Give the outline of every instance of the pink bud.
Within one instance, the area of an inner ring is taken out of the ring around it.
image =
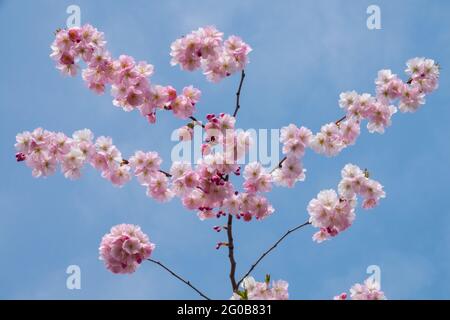
[[[245,213],[244,213],[243,217],[244,221],[248,222],[252,220],[252,216],[251,213],[247,212]]]
[[[15,155],[16,159],[17,162],[21,162],[25,160],[26,160],[26,155],[24,153],[20,152]]]

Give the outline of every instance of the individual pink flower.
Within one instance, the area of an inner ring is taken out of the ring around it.
[[[302,165],[301,161],[294,157],[287,157],[285,161],[283,161],[281,168],[275,169],[272,173],[272,178],[275,184],[280,186],[293,187],[297,181],[304,181],[305,177],[305,170]]]
[[[329,157],[337,155],[345,146],[344,144],[339,126],[335,123],[328,123],[322,127],[320,132],[313,136],[310,143],[310,147],[316,152],[320,154],[323,154]]]
[[[108,170],[107,177],[114,185],[121,187],[125,184],[131,180],[130,170],[130,166],[126,165],[121,165],[115,164],[117,165],[110,166]]]
[[[136,270],[143,260],[148,259],[155,248],[154,244],[150,242],[148,236],[142,232],[139,226],[127,224],[121,224],[111,228],[110,232],[103,237],[99,249],[100,259],[103,260],[107,269],[114,273],[124,274],[136,272]]]
[[[169,200],[173,197],[173,192],[169,188],[169,183],[168,179],[165,174],[159,172],[155,172],[152,176],[148,184],[147,189],[147,195],[152,198],[156,200],[161,202],[165,202]]]
[[[380,283],[375,281],[374,279],[369,278],[364,281],[363,285],[358,283],[352,286],[350,290],[350,296],[351,300],[386,300],[386,296],[382,290],[381,292]],[[343,293],[333,299],[337,300],[344,300],[348,297],[346,293]]]
[[[238,292],[233,294],[231,298],[233,300],[287,300],[289,297],[288,288],[289,284],[283,280],[279,280],[270,282],[270,277],[268,274],[264,282],[257,282],[253,277],[249,276],[244,279]]]
[[[384,133],[385,128],[391,125],[391,116],[397,112],[397,108],[392,105],[387,105],[379,102],[375,102],[368,107],[364,110],[363,115],[369,122],[367,126],[369,132],[373,132]]]
[[[415,112],[419,107],[425,103],[425,98],[424,100],[425,95],[419,86],[415,85],[409,85],[405,84],[402,89],[402,95],[400,100],[399,109],[402,112]]]
[[[340,133],[342,141],[345,145],[353,145],[360,134],[360,122],[354,118],[350,118],[350,119],[344,121],[339,124]]]
[[[271,190],[271,183],[272,179],[271,175],[265,172],[260,163],[254,162],[247,165],[244,170],[244,179],[245,177],[244,187],[245,191],[250,193],[255,192],[267,192]]]
[[[306,146],[307,148],[311,141],[312,135],[311,131],[305,127],[297,128],[294,124],[290,124],[290,125],[281,129],[280,141],[283,143],[283,153],[289,156],[298,158],[302,158],[304,154]]]

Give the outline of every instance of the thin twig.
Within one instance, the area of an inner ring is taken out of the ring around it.
[[[338,120],[336,121],[335,122],[336,125],[338,125],[343,121],[346,119],[346,115],[344,116]]]
[[[230,273],[229,275],[232,287],[233,292],[236,292],[238,289],[238,285],[236,282],[235,274],[236,272],[236,262],[234,256],[234,239],[233,241],[232,227],[233,217],[230,213],[228,216],[227,228],[228,246],[228,255],[230,262]]]
[[[270,171],[270,174],[272,174],[276,169],[281,168],[282,168],[282,164],[283,164],[285,160],[286,162],[287,157],[285,156],[279,163],[279,164]]]
[[[239,109],[240,109],[240,95],[243,83],[245,76],[245,71],[243,70],[242,69],[240,81],[238,89],[236,93],[236,104],[235,109],[233,115],[233,117],[236,117],[237,114]]]
[[[310,224],[310,222],[308,221],[304,223],[293,228],[289,230],[280,238],[276,241],[274,245],[273,245],[260,256],[256,262],[252,265],[248,271],[241,279],[237,284],[238,287],[246,277],[250,275],[251,273],[263,258],[268,255],[271,251],[275,249],[278,245],[281,242],[290,234],[301,228]]]
[[[154,260],[150,258],[146,260],[148,260],[149,261],[160,266],[171,274],[178,279],[190,287],[194,290],[201,296],[205,299],[207,300],[211,300],[211,299],[201,292],[201,291],[191,284],[191,282],[182,278],[182,277],[178,275],[170,269],[164,265],[159,261]]]
[[[188,118],[192,120],[199,125],[201,125],[202,128],[205,128],[205,125],[199,121],[199,120],[192,116],[191,116]]]
[[[165,175],[167,175],[165,176],[169,178],[173,176],[169,173],[165,171],[160,169],[161,170],[157,170],[160,172],[164,174]]]

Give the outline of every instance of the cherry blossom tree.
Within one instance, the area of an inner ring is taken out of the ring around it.
[[[208,114],[203,122],[195,117],[196,105],[200,102],[201,91],[191,85],[186,86],[179,92],[170,85],[153,84],[150,79],[154,71],[153,65],[126,55],[113,58],[107,49],[104,34],[88,24],[80,28],[76,27],[65,30],[57,30],[50,57],[55,60],[56,68],[66,75],[75,77],[79,70],[88,88],[98,94],[104,93],[109,85],[114,105],[128,112],[136,110],[154,125],[158,111],[171,111],[175,117],[188,120],[187,124],[177,130],[181,141],[193,139],[195,126],[200,127],[204,134],[200,160],[194,164],[176,161],[166,168],[157,152],[139,150],[129,157],[123,156],[110,137],[100,136],[96,138],[89,129],[78,130],[70,136],[40,128],[18,134],[16,138],[16,161],[25,163],[31,170],[34,177],[46,177],[55,173],[59,167],[66,178],[73,180],[80,178],[84,166],[89,164],[115,186],[122,187],[134,177],[146,190],[146,195],[162,203],[178,197],[186,209],[195,212],[200,220],[212,219],[225,220],[213,228],[218,232],[224,232],[225,240],[217,243],[216,249],[226,248],[229,256],[231,293],[231,299],[288,299],[288,283],[283,280],[272,281],[269,275],[260,283],[250,276],[257,265],[289,235],[310,225],[318,229],[311,238],[318,243],[331,239],[349,228],[355,220],[358,196],[362,199],[362,209],[374,209],[386,195],[381,183],[371,178],[369,171],[348,163],[341,171],[342,178],[335,189],[321,190],[306,208],[310,218],[286,232],[252,264],[242,277],[236,276],[235,244],[233,238],[233,223],[237,220],[248,222],[266,219],[276,211],[265,195],[274,185],[291,188],[306,177],[302,161],[308,149],[328,157],[336,156],[345,148],[355,144],[365,120],[370,133],[382,133],[391,125],[392,117],[398,110],[402,113],[414,112],[425,103],[425,96],[438,88],[439,65],[431,59],[415,58],[408,61],[406,71],[408,78],[405,82],[390,70],[380,70],[375,81],[375,95],[351,91],[340,94],[339,105],[345,113],[341,119],[325,124],[316,134],[304,126],[289,124],[281,129],[280,140],[284,157],[275,168],[264,168],[260,162],[247,163],[242,169],[241,164],[252,144],[250,133],[237,130],[236,125],[247,62],[251,47],[240,38],[233,35],[224,40],[223,33],[211,26],[200,28],[174,41],[171,46],[171,64],[187,71],[201,70],[208,81],[219,82],[236,73],[241,73],[233,113]],[[116,274],[132,273],[145,261],[157,264],[206,299],[210,298],[190,282],[159,261],[151,258],[156,247],[138,225],[121,224],[113,227],[101,240],[99,251],[107,269]],[[378,282],[368,279],[362,284],[355,284],[350,290],[350,299],[386,299]],[[242,176],[242,186],[236,186],[230,179],[231,175]],[[333,298],[339,300],[347,299],[347,292]]]

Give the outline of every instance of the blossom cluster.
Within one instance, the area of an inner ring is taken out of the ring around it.
[[[73,179],[78,179],[81,175],[81,170],[85,164],[89,163],[93,167],[100,171],[103,177],[107,179],[117,186],[122,186],[131,179],[130,168],[127,164],[123,163],[121,154],[117,147],[113,144],[111,138],[102,136],[98,137],[94,143],[94,137],[92,133],[89,129],[85,129],[74,132],[72,137],[67,137],[64,133],[58,132],[53,132],[38,128],[31,132],[26,131],[21,133],[16,136],[16,142],[15,146],[18,152],[16,156],[17,161],[24,161],[32,170],[33,177],[45,177],[54,174],[59,163],[62,172],[66,178]]]
[[[352,286],[350,290],[350,296],[351,300],[386,300],[385,294],[381,290],[380,283],[370,278],[369,278],[364,281],[363,285],[358,283]],[[334,297],[334,300],[346,300],[348,296],[347,293],[342,293]]]
[[[167,201],[172,198],[173,194],[169,188],[169,180],[166,174],[160,171],[160,167],[162,160],[157,152],[149,152],[137,151],[129,160],[130,165],[140,184],[147,188],[147,195],[161,202]]]
[[[243,70],[248,61],[248,54],[252,51],[251,47],[247,44],[239,37],[234,35],[230,36],[224,41],[223,38],[223,33],[219,31],[213,26],[207,26],[194,31],[174,41],[171,46],[171,64],[174,65],[180,64],[181,69],[191,71],[202,68],[204,74],[210,82],[218,82],[224,78],[238,71]]]
[[[87,66],[82,72],[82,77],[90,89],[100,94],[104,92],[107,85],[111,85],[111,93],[114,105],[128,111],[136,109],[152,123],[156,122],[156,109],[171,110],[176,117],[186,119],[194,113],[196,104],[200,97],[200,90],[190,86],[184,88],[180,95],[172,86],[151,85],[149,78],[153,75],[154,66],[144,61],[136,62],[132,56],[122,55],[117,59],[113,59],[107,50],[103,32],[99,31],[91,25],[87,24],[80,28],[76,27],[65,30],[58,30],[54,41],[51,46],[52,52],[50,56],[56,61],[56,66],[63,74],[75,76],[79,67],[78,61],[83,60]]]
[[[238,293],[233,293],[232,300],[287,300],[289,297],[288,288],[288,284],[285,280],[281,280],[270,282],[270,277],[268,274],[264,282],[257,282],[254,278],[250,276],[245,278],[242,282],[241,286],[242,290],[238,290]]]
[[[127,274],[135,272],[137,268],[143,260],[148,259],[155,248],[154,244],[150,242],[148,236],[142,232],[139,226],[128,224],[121,224],[112,227],[109,233],[105,234],[101,241],[99,249],[100,259],[103,260],[108,270],[114,273]]]
[[[303,181],[305,177],[303,166],[301,161],[305,153],[306,147],[309,147],[312,135],[312,132],[308,129],[304,127],[299,128],[293,124],[290,125],[281,129],[280,140],[283,145],[282,151],[286,157],[282,164],[272,172],[273,179],[276,184],[282,186],[293,187],[297,181]]]
[[[204,126],[205,132],[204,142],[202,146],[202,153],[203,157],[193,169],[189,163],[174,162],[170,171],[172,178],[172,189],[175,194],[180,197],[183,204],[188,210],[197,210],[200,220],[223,216],[227,213],[234,215],[239,219],[241,218],[245,221],[249,221],[253,218],[262,219],[273,213],[274,209],[261,193],[270,191],[272,179],[270,174],[266,173],[259,163],[249,163],[244,170],[243,193],[236,190],[229,179],[231,175],[241,176],[241,169],[237,162],[244,157],[252,142],[250,135],[246,132],[239,132],[235,130],[235,117],[224,113],[217,115],[211,114],[207,115],[207,121]],[[186,138],[189,139],[189,133]]]
[[[257,163],[248,164],[244,170],[243,193],[236,190],[229,179],[230,175],[241,175],[241,168],[237,163],[247,152],[251,143],[251,139],[249,133],[234,131],[234,117],[226,114],[217,116],[209,115],[210,122],[206,126],[209,133],[205,139],[203,159],[193,168],[190,163],[174,162],[169,173],[162,171],[160,167],[162,160],[158,153],[138,151],[127,160],[122,155],[119,149],[113,145],[111,138],[102,136],[95,140],[92,132],[87,129],[76,131],[71,138],[62,133],[52,132],[39,128],[31,132],[26,131],[17,135],[15,146],[18,152],[16,156],[17,161],[24,161],[31,168],[34,177],[49,176],[55,172],[59,163],[64,176],[73,180],[81,177],[81,170],[85,164],[89,164],[101,172],[102,176],[117,186],[122,186],[131,180],[133,174],[140,184],[146,187],[148,196],[162,202],[167,201],[177,195],[188,210],[195,210],[201,220],[223,216],[229,213],[248,222],[253,218],[262,219],[273,213],[274,209],[262,194],[271,190],[272,177]],[[214,148],[220,146],[223,152],[216,152]]]
[[[345,148],[355,143],[360,134],[361,123],[365,118],[368,122],[367,127],[370,132],[384,133],[385,128],[391,125],[391,117],[398,109],[402,112],[415,112],[425,101],[425,95],[437,89],[440,71],[439,66],[434,60],[422,58],[413,58],[408,61],[406,72],[410,76],[409,80],[405,83],[390,70],[382,70],[378,72],[378,76],[375,81],[377,95],[374,97],[367,93],[359,94],[355,91],[340,93],[339,105],[346,111],[346,115],[338,121],[325,124],[318,133],[314,134],[307,128],[303,126],[299,128],[295,125],[291,124],[281,129],[280,140],[283,146],[282,150],[285,157],[278,167],[272,173],[274,182],[278,185],[292,187],[298,181],[303,181],[305,177],[302,161],[306,147],[310,148],[316,152],[330,157],[338,154]],[[400,102],[398,108],[392,104],[396,101]]]
[[[338,187],[338,194],[334,189],[320,191],[317,197],[309,202],[307,209],[310,216],[309,222],[315,227],[321,229],[313,235],[313,241],[321,242],[335,236],[350,227],[355,218],[355,209],[358,195],[364,199],[362,205],[365,210],[376,206],[381,198],[386,197],[382,185],[378,182],[369,178],[368,173],[363,171],[358,167],[348,163],[342,170],[342,179]]]

